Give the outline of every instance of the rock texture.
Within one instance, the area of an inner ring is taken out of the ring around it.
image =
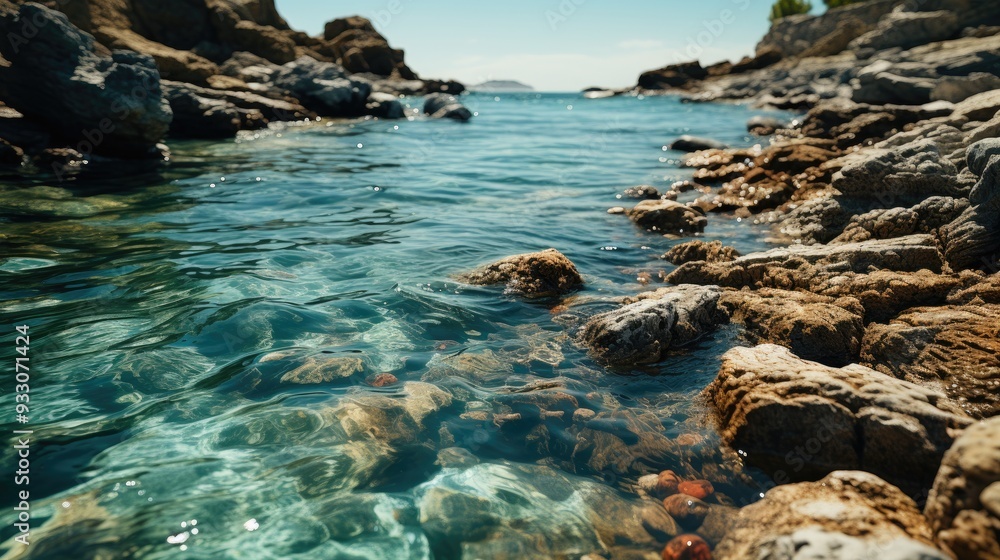
[[[891,377],[860,365],[835,368],[800,359],[784,348],[773,345],[762,345],[754,348],[736,348],[726,353],[716,380],[706,389],[706,395],[718,412],[722,437],[730,445],[745,452],[750,463],[766,470],[779,482],[806,480],[840,469],[862,469],[875,474],[907,491],[918,491],[929,488],[944,452],[952,445],[954,431],[968,426],[972,420],[942,393]]]
[[[776,344],[787,348],[802,359],[814,361],[833,366],[842,366],[857,361],[864,332],[864,310],[859,301],[852,297],[835,298],[808,293],[768,289],[753,292],[746,290],[724,292],[719,304],[728,311],[731,321],[742,324],[750,341],[755,344],[764,343]]]
[[[971,206],[953,221],[942,227],[940,233],[946,259],[953,268],[957,269],[989,267],[1000,252],[1000,139],[993,138],[981,141],[969,147],[967,157],[969,171],[978,176],[979,180],[968,195]]]
[[[939,546],[961,560],[986,560],[1000,557],[1000,419],[995,418],[968,428],[945,455],[925,508],[925,514]]]
[[[731,262],[741,255],[732,247],[725,246],[719,241],[706,242],[699,240],[693,240],[675,246],[665,253],[661,258],[677,265],[695,261],[718,262]]]
[[[592,317],[580,331],[579,340],[596,360],[615,366],[627,366],[656,362],[663,358],[669,349],[689,342],[709,331],[724,318],[717,307],[721,292],[718,288],[710,286],[678,286],[641,294],[636,300],[618,309]]]
[[[990,417],[1000,413],[1000,305],[990,304],[972,304],[974,305],[915,308],[907,311],[887,324],[871,324],[865,332],[862,353],[863,363],[887,374],[933,388],[948,395],[975,417]]]
[[[155,146],[166,135],[172,116],[168,103],[163,97],[158,73],[151,57],[132,52],[117,51],[109,56],[97,54],[94,38],[74,27],[63,14],[36,4],[23,4],[17,12],[0,16],[0,31],[6,37],[19,37],[22,41],[0,41],[0,54],[10,62],[10,66],[0,66],[0,98],[29,118],[43,123],[53,135],[87,153],[109,153],[138,157],[159,156]],[[29,41],[22,34],[22,28],[34,28],[36,32]]]
[[[545,297],[565,294],[583,286],[583,280],[573,263],[561,253],[554,249],[548,249],[544,251],[511,256],[460,277],[465,282],[477,285],[506,284],[506,293],[530,297]]]
[[[672,200],[644,200],[626,212],[627,216],[637,225],[648,230],[665,233],[695,233],[703,231],[707,223],[707,218],[699,211],[691,207]]]
[[[948,560],[950,556],[932,547],[931,530],[913,500],[887,482],[869,473],[856,471],[835,471],[819,481],[785,485],[770,490],[761,501],[742,509],[725,537],[714,552],[716,560],[741,560],[753,558],[766,558],[776,560],[853,560],[865,558]]]

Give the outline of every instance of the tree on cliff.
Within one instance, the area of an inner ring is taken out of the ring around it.
[[[770,20],[773,21],[792,15],[803,14],[810,12],[812,8],[812,4],[804,0],[777,0],[771,9]],[[826,2],[841,1],[839,0],[823,0]]]

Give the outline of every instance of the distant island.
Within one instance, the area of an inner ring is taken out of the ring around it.
[[[492,92],[529,92],[534,91],[533,87],[517,81],[511,80],[490,80],[476,85],[468,86],[469,91]]]

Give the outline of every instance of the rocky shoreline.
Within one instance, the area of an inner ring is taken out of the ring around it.
[[[631,208],[612,207],[642,229],[671,236],[696,235],[711,225],[714,213],[727,213],[771,228],[779,249],[743,256],[722,244],[694,240],[675,247],[663,258],[679,266],[663,279],[669,285],[625,300],[619,308],[582,321],[576,340],[600,363],[627,368],[657,361],[727,322],[739,324],[748,346],[729,350],[715,381],[703,391],[722,438],[746,466],[764,470],[778,486],[757,503],[737,510],[720,506],[731,526],[720,532],[701,524],[710,508],[711,492],[664,491],[655,474],[638,492],[662,503],[676,520],[688,519],[688,533],[667,544],[661,558],[948,558],[984,560],[1000,558],[1000,456],[996,443],[1000,402],[1000,46],[1000,5],[947,0],[919,2],[876,0],[829,11],[823,16],[797,16],[776,22],[752,59],[705,68],[695,61],[645,73],[632,91],[586,93],[596,99],[612,95],[683,95],[689,102],[733,101],[806,113],[795,120],[753,119],[747,129],[762,140],[752,149],[729,149],[710,139],[683,137],[669,147],[682,152],[693,177],[662,194],[647,185],[628,189],[623,197],[644,199]],[[678,193],[692,190],[700,196],[682,204]],[[557,276],[578,275],[571,262]]]
[[[444,94],[422,108],[429,117],[468,120],[472,115],[453,97],[465,90],[459,82],[422,79],[404,63],[403,51],[392,48],[367,20],[357,16],[330,21],[319,38],[291,29],[278,13],[272,0],[207,0],[174,4],[137,0],[131,2],[54,0],[44,4],[0,0],[0,30],[6,39],[0,43],[0,171],[11,176],[54,175],[59,181],[74,177],[90,169],[124,170],[159,167],[168,157],[167,139],[220,139],[282,123],[299,124],[326,118],[406,118],[405,97]]]

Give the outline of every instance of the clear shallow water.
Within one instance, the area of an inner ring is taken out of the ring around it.
[[[657,449],[627,468],[596,460],[601,445],[580,446],[581,433],[568,418],[544,417],[566,396],[626,430],[615,436],[637,454],[650,447],[633,433],[636,420],[661,438],[696,433],[715,444],[695,395],[714,377],[720,354],[739,340],[731,328],[722,330],[657,366],[634,372],[605,372],[571,342],[578,319],[612,307],[614,297],[640,292],[636,273],[671,269],[657,257],[678,241],[641,231],[606,208],[632,203],[615,198],[626,187],[646,183],[662,189],[688,176],[662,146],[685,132],[748,146],[744,125],[751,112],[740,106],[684,105],[672,98],[586,100],[574,94],[466,96],[477,117],[469,124],[425,120],[322,123],[223,143],[173,143],[174,163],[163,178],[111,183],[1,187],[3,324],[31,324],[33,453],[31,489],[38,542],[31,557],[92,556],[95,546],[112,557],[269,558],[411,558],[459,556],[459,549],[441,548],[423,510],[432,490],[469,484],[496,498],[490,477],[531,479],[540,475],[494,471],[538,464],[553,468],[573,488],[625,488],[640,472],[672,468],[707,477],[706,457],[722,459],[717,449],[670,452]],[[588,287],[563,301],[526,302],[503,295],[501,289],[461,286],[453,276],[506,255],[556,247],[577,264]],[[724,216],[712,216],[704,238],[720,239],[744,252],[764,248],[761,230]],[[528,496],[514,515],[527,532],[566,527],[556,511],[542,511]],[[746,500],[759,490],[751,481],[715,479],[723,499]],[[522,413],[522,420],[499,429],[481,414]],[[401,383],[374,389],[365,380],[381,372],[392,372]],[[13,492],[4,492],[0,518],[8,528]],[[532,382],[554,385],[531,393],[511,392]],[[427,393],[420,380],[445,389],[447,397]],[[1,459],[12,466],[10,445]]]

